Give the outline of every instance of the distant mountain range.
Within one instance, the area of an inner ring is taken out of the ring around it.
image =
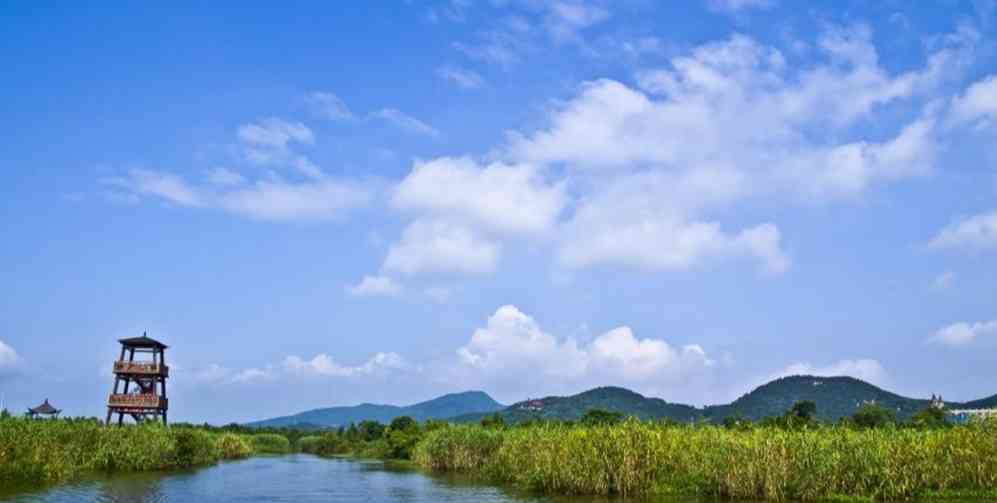
[[[367,420],[373,420],[386,423],[399,416],[409,416],[419,421],[430,419],[441,419],[477,413],[490,413],[506,408],[482,391],[468,391],[468,392],[448,394],[434,399],[408,406],[379,405],[366,403],[361,405],[315,409],[288,416],[280,417],[249,423],[248,426],[259,427],[286,427],[319,428],[343,426]]]
[[[725,417],[737,415],[756,421],[767,417],[781,415],[797,401],[808,400],[816,402],[818,418],[827,421],[834,421],[852,414],[864,403],[873,402],[896,411],[898,418],[907,419],[930,404],[930,400],[910,398],[895,394],[861,380],[849,377],[790,376],[778,379],[762,385],[731,403],[700,408],[644,396],[630,390],[618,387],[601,387],[567,397],[553,396],[519,402],[507,407],[500,404],[483,392],[479,391],[452,394],[406,407],[368,404],[310,410],[299,414],[250,423],[249,426],[290,426],[320,428],[346,425],[364,420],[375,420],[385,423],[398,416],[407,415],[421,421],[432,418],[463,422],[478,421],[484,416],[498,412],[510,423],[534,419],[577,419],[590,409],[605,409],[644,419],[669,419],[681,422],[700,421],[721,422]],[[963,403],[946,403],[950,408],[997,408],[997,394],[990,397]]]

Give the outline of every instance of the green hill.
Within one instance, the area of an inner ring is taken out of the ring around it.
[[[372,420],[387,423],[399,416],[410,416],[419,421],[430,419],[444,419],[467,414],[492,412],[503,409],[504,405],[498,403],[485,393],[480,391],[468,391],[468,392],[449,394],[427,401],[408,406],[398,406],[373,404],[315,409],[288,416],[274,418],[248,423],[250,427],[300,427],[307,425],[312,428],[319,427],[337,427],[368,420]]]
[[[707,407],[703,412],[705,417],[713,421],[718,422],[729,416],[738,415],[754,420],[781,414],[798,401],[807,400],[815,402],[817,406],[817,416],[823,421],[836,421],[842,417],[852,415],[862,403],[873,402],[895,411],[899,419],[906,419],[929,405],[929,400],[908,398],[887,391],[861,380],[850,377],[791,376],[774,380],[761,386],[739,398],[730,404]]]
[[[817,404],[817,417],[824,421],[836,421],[842,417],[851,415],[864,403],[874,402],[895,411],[898,418],[906,420],[930,404],[930,400],[905,397],[882,389],[864,381],[850,377],[789,376],[777,379],[760,386],[729,404],[714,405],[702,408],[646,397],[627,389],[616,387],[596,388],[576,395],[561,397],[555,396],[515,403],[500,412],[507,422],[519,422],[534,419],[552,419],[575,420],[590,409],[599,408],[645,419],[668,419],[680,422],[701,421],[720,423],[725,417],[738,415],[756,421],[769,417],[781,415],[797,401],[808,400]],[[964,403],[947,403],[949,408],[984,408],[997,406],[997,395],[985,399]],[[452,419],[456,421],[478,421],[486,414],[469,414]]]
[[[694,406],[670,403],[658,398],[649,398],[627,389],[618,387],[600,387],[579,394],[566,397],[553,396],[516,403],[501,412],[507,421],[516,422],[533,419],[556,419],[575,420],[591,409],[601,409],[618,412],[643,419],[657,419],[666,417],[685,422],[694,420],[701,414]]]
[[[740,416],[756,421],[768,417],[781,415],[797,401],[808,400],[817,404],[817,417],[824,421],[836,421],[842,417],[852,415],[862,404],[873,402],[895,411],[899,419],[907,419],[930,404],[930,400],[905,397],[882,389],[864,381],[850,377],[789,376],[777,379],[760,386],[731,403],[698,408],[690,405],[668,402],[659,398],[646,397],[630,390],[618,387],[600,387],[570,396],[552,396],[524,401],[505,407],[481,391],[451,394],[407,407],[366,404],[356,406],[317,409],[294,415],[250,423],[250,426],[296,426],[329,427],[370,420],[386,423],[397,416],[408,415],[420,421],[431,418],[474,423],[489,414],[497,412],[509,423],[540,419],[576,420],[590,409],[604,409],[643,419],[668,419],[680,422],[707,421],[718,423],[728,416]],[[949,408],[984,408],[997,407],[997,394],[991,397],[964,403],[947,403]]]

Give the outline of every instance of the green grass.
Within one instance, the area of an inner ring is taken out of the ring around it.
[[[0,418],[0,485],[6,486],[48,484],[68,481],[93,472],[128,472],[177,469],[209,464],[222,460],[246,457],[255,451],[245,435],[211,433],[197,428],[175,426],[168,428],[158,424],[132,425],[120,427],[106,427],[95,420],[57,420],[37,421],[20,418]]]
[[[769,426],[736,431],[713,426],[672,426],[629,420],[617,425],[588,426],[553,423],[502,429],[487,429],[469,424],[431,431],[416,447],[414,459],[421,467],[435,471],[461,472],[539,493],[637,496],[653,494],[682,494],[734,499],[817,500],[849,498],[891,500],[962,493],[991,494],[997,486],[997,423],[932,430],[893,428],[860,430],[841,426],[827,426],[793,431]]]

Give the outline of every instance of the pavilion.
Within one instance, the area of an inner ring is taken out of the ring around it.
[[[46,398],[42,404],[36,407],[28,409],[27,416],[34,419],[40,417],[57,418],[62,411],[53,407]]]

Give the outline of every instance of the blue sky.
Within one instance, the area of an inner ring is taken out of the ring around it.
[[[772,377],[796,373],[854,375],[906,394],[965,400],[995,393],[997,240],[997,61],[993,1],[783,3],[777,0],[631,1],[455,0],[254,6],[6,5],[0,22],[3,119],[0,275],[8,293],[0,304],[0,393],[14,410],[48,398],[72,415],[102,415],[117,338],[148,332],[171,346],[171,419],[216,422],[254,419],[321,406],[367,402],[410,403],[448,392],[482,388],[504,402],[613,384],[670,400],[704,404],[730,400]]]

